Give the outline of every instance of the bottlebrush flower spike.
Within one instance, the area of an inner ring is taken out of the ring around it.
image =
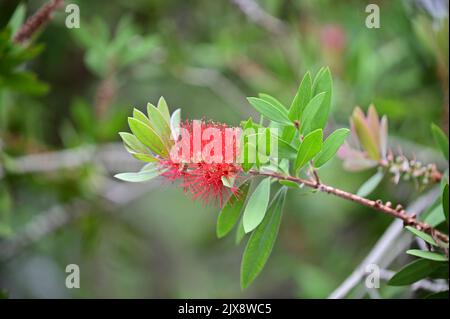
[[[190,193],[193,199],[199,199],[206,203],[211,202],[217,202],[222,206],[225,200],[232,194],[237,195],[239,189],[233,185],[242,170],[241,165],[236,162],[239,156],[238,142],[240,137],[240,132],[238,128],[229,128],[226,124],[202,121],[185,121],[180,123],[180,111],[176,110],[171,116],[166,101],[161,97],[156,107],[149,103],[147,107],[147,115],[136,109],[128,121],[132,134],[124,132],[119,133],[123,140],[127,151],[138,159],[149,163],[140,171],[136,173],[122,173],[114,176],[122,180],[134,182],[144,182],[161,175],[171,181],[178,181],[186,193]]]

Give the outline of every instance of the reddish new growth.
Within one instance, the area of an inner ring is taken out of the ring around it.
[[[228,187],[223,184],[222,177],[232,180],[238,177],[242,167],[236,161],[238,151],[237,140],[239,136],[230,136],[230,132],[236,129],[231,128],[227,128],[226,124],[201,121],[186,121],[181,124],[181,138],[176,141],[172,149],[170,158],[161,160],[160,163],[164,169],[168,169],[161,175],[172,181],[180,180],[180,185],[185,191],[190,193],[193,199],[200,199],[205,203],[212,202],[219,203],[221,207],[226,199],[233,194],[238,195],[238,187]]]

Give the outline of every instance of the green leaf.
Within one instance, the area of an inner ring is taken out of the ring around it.
[[[395,286],[399,286],[410,285],[421,279],[428,277],[437,267],[437,263],[429,260],[423,259],[419,259],[410,263],[404,267],[399,271],[388,281],[388,285]]]
[[[315,121],[316,114],[320,111],[321,106],[326,95],[326,93],[322,92],[313,97],[305,108],[303,114],[302,113],[300,132],[306,134],[315,129],[320,128],[319,122]]]
[[[442,197],[442,205],[445,217],[447,224],[449,224],[449,186],[447,183],[444,187]]]
[[[308,71],[304,76],[299,86],[296,94],[291,104],[289,111],[289,118],[294,121],[295,120],[301,120],[303,112],[305,108],[308,104],[311,98],[312,94],[312,80],[311,75]]]
[[[137,119],[128,117],[128,122],[131,130],[138,140],[146,146],[150,148],[151,151],[157,154],[162,156],[167,155],[167,151],[165,148],[161,139],[151,127]]]
[[[433,136],[436,143],[440,149],[447,161],[449,160],[449,142],[447,137],[443,131],[436,125],[433,123],[431,127]]]
[[[318,129],[306,135],[306,136],[300,146],[297,156],[295,164],[295,170],[296,172],[300,169],[306,164],[317,154],[321,151],[323,134],[322,129]]]
[[[329,115],[331,107],[332,91],[332,78],[331,73],[329,67],[323,68],[319,71],[314,80],[313,87],[313,94],[315,95],[321,92],[325,92],[325,96],[320,107],[320,112],[317,112],[314,121],[318,125],[311,129],[320,128],[324,128],[328,120]]]
[[[297,155],[298,150],[291,145],[287,142],[281,138],[278,138],[278,157],[282,159],[295,159]]]
[[[23,24],[25,19],[26,10],[25,9],[25,5],[21,3],[17,7],[8,23],[11,29],[11,35],[15,35],[19,29]]]
[[[218,217],[216,231],[218,238],[222,238],[230,232],[238,220],[243,206],[245,202],[249,187],[250,182],[245,182],[239,189],[238,197],[232,194],[227,202],[221,211]]]
[[[235,243],[236,245],[240,244],[240,243],[245,236],[246,235],[243,224],[243,218],[241,218],[238,225],[236,232],[235,239]]]
[[[249,97],[247,99],[252,106],[260,113],[264,116],[273,121],[290,125],[293,125],[288,116],[287,110],[278,106],[271,104],[264,100],[259,98]]]
[[[286,109],[286,108],[280,101],[273,97],[267,94],[263,93],[258,93],[259,97],[264,100],[270,104],[275,105],[277,108],[282,109]]]
[[[406,226],[407,231],[408,230],[418,237],[422,239],[428,243],[435,246],[439,246],[438,245],[434,239],[428,234],[424,232],[420,231],[415,228],[410,226]]]
[[[170,124],[170,113],[168,105],[166,101],[162,95],[158,101],[158,108],[161,113],[166,121],[169,126]]]
[[[427,251],[425,251],[417,249],[411,249],[406,252],[407,254],[426,259],[436,261],[448,261],[448,258],[444,255],[439,253]]]
[[[243,254],[241,266],[241,280],[240,280],[242,289],[247,288],[250,283],[256,278],[263,268],[273,248],[279,229],[281,221],[282,211],[286,193],[286,188],[282,187],[274,197],[263,221],[255,230],[250,237]]]
[[[165,119],[163,115],[158,108],[153,105],[149,102],[147,105],[147,112],[151,126],[154,130],[161,138],[165,145],[169,145],[170,136],[171,132],[169,125],[169,124]]]
[[[289,180],[279,180],[279,182],[281,185],[296,189],[299,189],[300,187],[300,185],[299,184]]]
[[[358,190],[357,193],[358,196],[364,197],[368,195],[373,192],[378,185],[379,185],[382,180],[384,176],[384,172],[380,169],[378,172],[371,177],[365,182],[361,186]]]
[[[157,163],[149,163],[142,168],[141,171],[134,173],[124,173],[116,174],[114,177],[121,180],[129,182],[142,182],[147,181],[156,177],[165,171],[160,169]]]
[[[323,145],[322,149],[319,154],[315,157],[314,162],[314,167],[321,167],[333,157],[339,149],[344,142],[348,135],[351,130],[344,128],[342,128],[335,131],[330,135],[328,137],[325,141]]]
[[[141,111],[135,108],[133,110],[133,117],[138,120],[149,126],[153,128],[151,123],[150,121],[145,114]]]
[[[132,150],[137,153],[141,153],[145,154],[150,152],[150,150],[136,138],[133,134],[125,132],[119,132],[119,134],[125,144]]]
[[[432,293],[426,296],[425,295],[425,299],[444,299],[448,300],[449,298],[449,291],[447,290],[448,291],[443,291],[435,293]]]
[[[243,224],[245,232],[247,233],[253,230],[260,224],[264,217],[266,213],[267,207],[269,202],[270,192],[270,178],[265,178],[259,184],[251,195],[249,199],[243,214]]]

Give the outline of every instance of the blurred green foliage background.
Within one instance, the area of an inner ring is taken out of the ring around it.
[[[0,242],[24,232],[38,237],[25,237],[8,257],[0,261],[0,287],[11,297],[53,297],[236,298],[240,297],[323,298],[342,282],[367,253],[392,220],[357,205],[322,194],[294,193],[289,195],[279,237],[272,255],[262,274],[248,290],[239,289],[239,266],[243,246],[235,246],[232,236],[220,241],[215,237],[215,223],[219,208],[195,203],[178,188],[158,181],[147,185],[129,185],[112,180],[112,174],[140,164],[122,149],[117,131],[128,131],[126,120],[133,106],[144,109],[148,101],[155,102],[163,94],[172,110],[182,107],[182,117],[211,119],[235,125],[255,114],[244,98],[264,91],[289,104],[304,73],[329,64],[334,78],[332,121],[337,125],[348,126],[348,118],[356,104],[365,109],[373,102],[379,113],[388,115],[391,136],[404,150],[426,162],[439,162],[431,139],[430,122],[448,126],[448,12],[427,10],[422,1],[331,1],[257,0],[265,15],[246,12],[245,1],[157,0],[78,1],[81,23],[79,30],[65,27],[66,14],[63,9],[55,13],[53,20],[36,34],[33,41],[37,56],[19,66],[19,70],[36,74],[37,79],[15,79],[8,68],[13,62],[0,54],[0,131]],[[322,178],[328,183],[353,192],[375,172],[350,173],[343,170],[337,158],[323,169]],[[373,196],[405,204],[421,192],[406,182],[396,186],[385,180]],[[72,263],[79,264],[81,272],[81,289],[65,288],[65,266]],[[380,6],[381,28],[366,29],[366,7],[371,2]],[[18,5],[18,1],[0,0],[0,29],[4,28]],[[69,149],[63,161],[65,165],[53,169],[52,159],[28,156]],[[49,218],[55,211],[64,213],[68,220],[49,219],[58,226],[45,231]],[[24,1],[28,17],[45,1]],[[26,227],[39,221],[39,216],[46,216],[42,233]],[[398,297],[398,289],[384,287],[384,297]],[[8,41],[0,38],[0,52]]]

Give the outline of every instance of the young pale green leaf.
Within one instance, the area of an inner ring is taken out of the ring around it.
[[[443,131],[436,125],[433,123],[431,127],[433,135],[435,142],[438,146],[442,152],[447,161],[449,160],[449,141],[447,137]]]
[[[150,150],[156,154],[164,156],[168,154],[161,139],[153,129],[149,126],[141,121],[134,118],[128,118],[128,122],[131,130],[138,140],[146,146],[150,148]]]
[[[371,177],[365,182],[361,186],[358,190],[357,193],[358,196],[364,197],[368,195],[373,192],[380,183],[382,180],[384,176],[384,172],[380,169],[378,172]]]
[[[356,107],[353,112],[351,119],[353,125],[357,135],[359,141],[364,149],[368,154],[371,158],[378,161],[381,156],[378,143],[377,142],[376,136],[373,136],[374,132],[371,131],[369,126],[365,118],[363,111],[358,107]]]
[[[449,224],[449,186],[447,183],[444,187],[442,197],[442,205],[445,217],[447,224]]]
[[[270,196],[270,178],[265,178],[259,184],[251,195],[249,199],[243,214],[243,224],[245,232],[247,233],[251,231],[257,227],[261,222],[265,216]]]
[[[147,106],[147,112],[151,126],[154,130],[161,138],[165,145],[170,145],[169,143],[171,131],[168,123],[159,109],[150,103],[148,103]]]
[[[234,187],[235,177],[236,176],[231,177],[223,176],[221,178],[222,184],[226,187],[230,188]]]
[[[329,115],[331,107],[332,93],[332,78],[331,73],[329,67],[323,68],[319,71],[314,80],[313,85],[313,94],[315,95],[321,92],[325,92],[325,96],[320,107],[320,112],[316,113],[314,121],[317,125],[312,129],[319,128],[324,128],[328,120]]]
[[[252,106],[260,113],[264,116],[273,121],[289,125],[293,125],[288,116],[287,110],[276,105],[274,105],[264,100],[259,98],[249,97],[247,99]]]
[[[286,109],[286,108],[280,101],[273,97],[267,94],[263,93],[260,93],[258,94],[259,98],[260,98],[271,104],[276,106],[279,109]]]
[[[312,98],[306,106],[302,115],[300,127],[300,133],[307,134],[313,130],[321,128],[319,124],[315,119],[317,113],[321,112],[321,106],[325,97],[326,97],[326,92],[321,92]]]
[[[218,238],[222,238],[230,232],[238,220],[247,195],[250,183],[246,182],[239,188],[239,192],[237,196],[231,195],[229,199],[221,211],[218,217],[216,231]]]
[[[241,280],[240,280],[242,289],[247,288],[252,281],[256,278],[263,268],[273,248],[279,229],[281,221],[283,207],[286,193],[286,188],[282,187],[274,197],[263,221],[255,230],[251,235],[244,251],[241,264]]]
[[[133,117],[138,120],[147,125],[153,128],[151,123],[150,121],[144,113],[139,110],[135,108],[133,110]]]
[[[421,279],[428,277],[436,268],[438,263],[429,260],[423,259],[419,259],[410,263],[404,267],[399,271],[388,281],[388,285],[395,286],[399,286],[410,285]]]
[[[346,128],[342,128],[335,131],[326,139],[320,152],[314,159],[314,166],[318,168],[322,166],[327,162],[333,157],[344,142],[350,131]]]
[[[160,111],[164,118],[168,126],[170,126],[170,113],[168,105],[166,101],[162,95],[158,101],[158,102],[157,106],[159,111]]]
[[[178,139],[181,133],[180,133],[181,113],[181,109],[176,109],[172,114],[170,120],[170,127],[173,140],[178,141]]]
[[[309,162],[313,157],[321,151],[322,147],[322,142],[323,134],[322,129],[318,129],[305,136],[305,137],[299,148],[297,156],[295,163],[295,170],[296,172]]]
[[[420,231],[415,228],[410,226],[405,226],[407,227],[405,228],[418,237],[422,239],[428,243],[435,246],[439,246],[438,245],[434,239],[428,234],[424,232]]]
[[[444,255],[439,253],[427,251],[425,251],[417,249],[412,249],[405,252],[410,255],[411,255],[425,259],[430,260],[444,262],[444,261],[448,261],[448,258]]]
[[[291,104],[289,111],[289,117],[292,121],[297,120],[301,120],[303,112],[305,108],[308,104],[312,96],[312,80],[311,75],[308,71],[304,76],[299,86],[296,94]]]
[[[160,161],[156,158],[148,154],[138,153],[130,152],[131,155],[135,158],[141,161],[148,162],[157,162]]]
[[[145,154],[150,153],[150,150],[143,144],[132,134],[125,132],[119,132],[119,134],[123,141],[129,148],[136,153],[141,153]]]
[[[142,182],[147,181],[156,177],[165,171],[159,168],[157,163],[150,163],[146,165],[138,172],[134,173],[124,173],[116,174],[114,177],[121,180],[131,182]]]

